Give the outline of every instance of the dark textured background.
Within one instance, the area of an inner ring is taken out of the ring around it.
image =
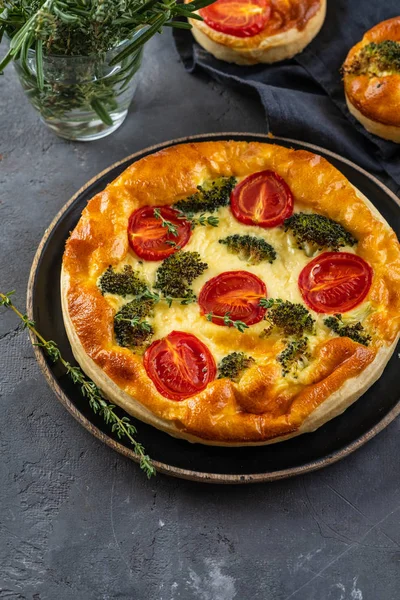
[[[354,455],[323,471],[278,483],[244,487],[207,486],[159,476],[148,482],[135,464],[112,452],[79,426],[58,403],[41,376],[25,333],[18,333],[13,315],[0,313],[0,598],[10,600],[373,600],[398,600],[400,596],[400,512],[399,419]],[[177,57],[168,33],[148,44],[138,95],[124,126],[109,138],[89,144],[68,143],[55,137],[42,124],[25,99],[12,68],[0,81],[0,290],[17,289],[19,304],[23,306],[30,265],[44,230],[58,210],[80,186],[106,166],[146,146],[179,136],[217,131],[265,131],[265,114],[258,102],[203,78],[187,75]]]

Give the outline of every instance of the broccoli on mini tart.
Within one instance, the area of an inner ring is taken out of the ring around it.
[[[346,65],[342,68],[344,73],[354,75],[360,75],[379,76],[390,74],[400,74],[400,42],[392,40],[385,40],[378,42],[372,42],[362,47],[358,54],[354,58],[351,64]]]

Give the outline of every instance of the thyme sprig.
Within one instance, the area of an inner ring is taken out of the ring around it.
[[[230,316],[230,312],[227,312],[223,315],[217,315],[212,312],[210,312],[206,315],[206,319],[211,322],[214,319],[223,319],[224,325],[236,328],[239,332],[243,333],[249,326],[240,320],[232,320]]]
[[[219,223],[219,218],[215,216],[202,213],[199,217],[195,217],[190,214],[186,214],[183,218],[191,222],[192,230],[196,225],[204,226],[208,225],[214,227],[218,227]]]
[[[196,217],[192,214],[188,213],[188,214],[181,212],[183,211],[178,210],[178,219],[189,221],[193,230],[197,226],[207,226],[218,227],[219,223],[219,218],[215,216],[211,215],[207,215],[203,213]],[[162,227],[167,228],[168,232],[172,234],[174,237],[178,237],[178,230],[177,226],[170,221],[165,219],[161,214],[160,209],[156,208],[153,212],[155,218],[162,220]],[[176,246],[175,242],[166,242],[169,244]]]
[[[30,320],[28,315],[21,313],[13,303],[12,298],[14,290],[5,294],[0,292],[0,305],[12,310],[21,320],[23,329],[29,329],[34,335],[37,341],[34,345],[42,348],[53,362],[60,362],[64,367],[67,374],[75,384],[79,385],[82,394],[88,401],[90,407],[95,414],[99,414],[104,420],[106,424],[111,426],[111,431],[116,434],[119,439],[127,438],[132,445],[136,453],[139,457],[141,469],[145,472],[148,478],[155,475],[156,471],[142,444],[135,439],[135,436],[138,432],[127,416],[119,417],[114,411],[115,405],[108,403],[104,398],[95,383],[86,377],[80,368],[72,365],[64,359],[55,341],[51,340],[45,340],[43,336],[37,331],[34,321]]]
[[[146,332],[150,332],[152,329],[150,324],[146,321],[140,321],[140,319],[136,317],[131,319],[123,317],[123,315],[122,314],[119,314],[115,315],[114,320],[118,322],[128,322],[131,327],[135,327],[139,326],[142,330]]]
[[[178,297],[164,296],[158,292],[152,291],[148,289],[144,292],[138,296],[135,296],[139,299],[151,299],[155,303],[166,302],[169,308],[172,306],[173,301],[180,302],[181,305],[187,305],[191,304],[196,300],[196,296],[192,295],[187,297]]]
[[[176,225],[175,225],[170,221],[165,219],[158,208],[155,208],[153,212],[155,218],[161,220],[162,227],[167,229],[169,233],[175,237],[178,237],[178,229]]]

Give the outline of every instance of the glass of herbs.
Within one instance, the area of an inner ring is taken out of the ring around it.
[[[42,120],[59,136],[73,140],[88,141],[98,139],[115,131],[124,121],[137,86],[137,73],[141,63],[143,44],[166,26],[191,28],[184,17],[202,19],[194,12],[215,0],[195,0],[189,4],[183,4],[176,0],[0,0],[0,41],[4,34],[10,41],[10,49],[0,63],[0,73],[13,60],[21,83],[31,103],[39,112]]]
[[[137,86],[136,74],[140,66],[143,48],[138,48],[133,54],[112,66],[110,62],[129,42],[125,42],[105,54],[104,58],[93,56],[75,56],[49,55],[43,57],[43,85],[39,87],[37,78],[36,55],[35,50],[29,49],[25,63],[17,59],[14,64],[23,88],[32,105],[39,111],[42,121],[50,127],[58,136],[68,139],[80,141],[90,141],[109,135],[121,125],[126,117]]]

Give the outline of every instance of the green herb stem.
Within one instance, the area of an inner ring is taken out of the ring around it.
[[[239,332],[244,333],[245,330],[250,327],[242,321],[238,320],[231,320],[229,311],[223,315],[217,315],[212,312],[210,312],[206,315],[206,319],[211,322],[215,319],[223,319],[224,325],[236,328]]]
[[[10,48],[0,62],[0,74],[11,61],[16,61],[22,70],[21,79],[32,103],[40,112],[45,119],[63,119],[66,114],[75,109],[88,110],[92,109],[106,125],[111,126],[113,122],[110,113],[118,106],[117,99],[126,89],[127,85],[137,70],[139,63],[138,57],[145,43],[165,27],[190,28],[190,24],[180,19],[187,17],[202,19],[194,11],[213,2],[215,0],[199,0],[186,5],[178,4],[178,0],[80,0],[0,0],[0,40],[5,33],[10,40]],[[108,53],[117,48],[108,65],[121,67],[117,72],[71,83],[68,71],[55,79],[45,77],[44,60],[52,56],[64,57],[71,56],[90,58],[102,65],[108,60]],[[35,69],[31,68],[28,59],[30,49],[35,52]],[[129,72],[122,73],[126,67],[128,62]]]
[[[14,292],[10,292],[5,294],[0,293],[0,305],[10,309],[17,315],[22,322],[24,329],[29,329],[38,341],[34,344],[44,349],[53,362],[60,362],[64,367],[68,375],[75,384],[79,384],[83,396],[88,399],[89,405],[95,414],[100,414],[103,418],[107,425],[111,425],[111,429],[120,439],[126,437],[130,442],[139,458],[140,466],[149,478],[157,473],[149,457],[145,452],[144,447],[135,439],[136,429],[127,416],[119,417],[114,411],[115,405],[108,403],[104,398],[95,383],[86,377],[80,368],[72,365],[64,359],[56,343],[52,340],[47,340],[37,331],[34,321],[30,320],[26,314],[22,314],[12,302],[11,297]]]
[[[162,215],[160,211],[160,209],[156,208],[153,212],[155,218],[161,220],[162,226],[163,227],[167,229],[169,233],[171,233],[174,237],[178,237],[178,230],[177,226],[172,223],[172,222],[165,219]]]

